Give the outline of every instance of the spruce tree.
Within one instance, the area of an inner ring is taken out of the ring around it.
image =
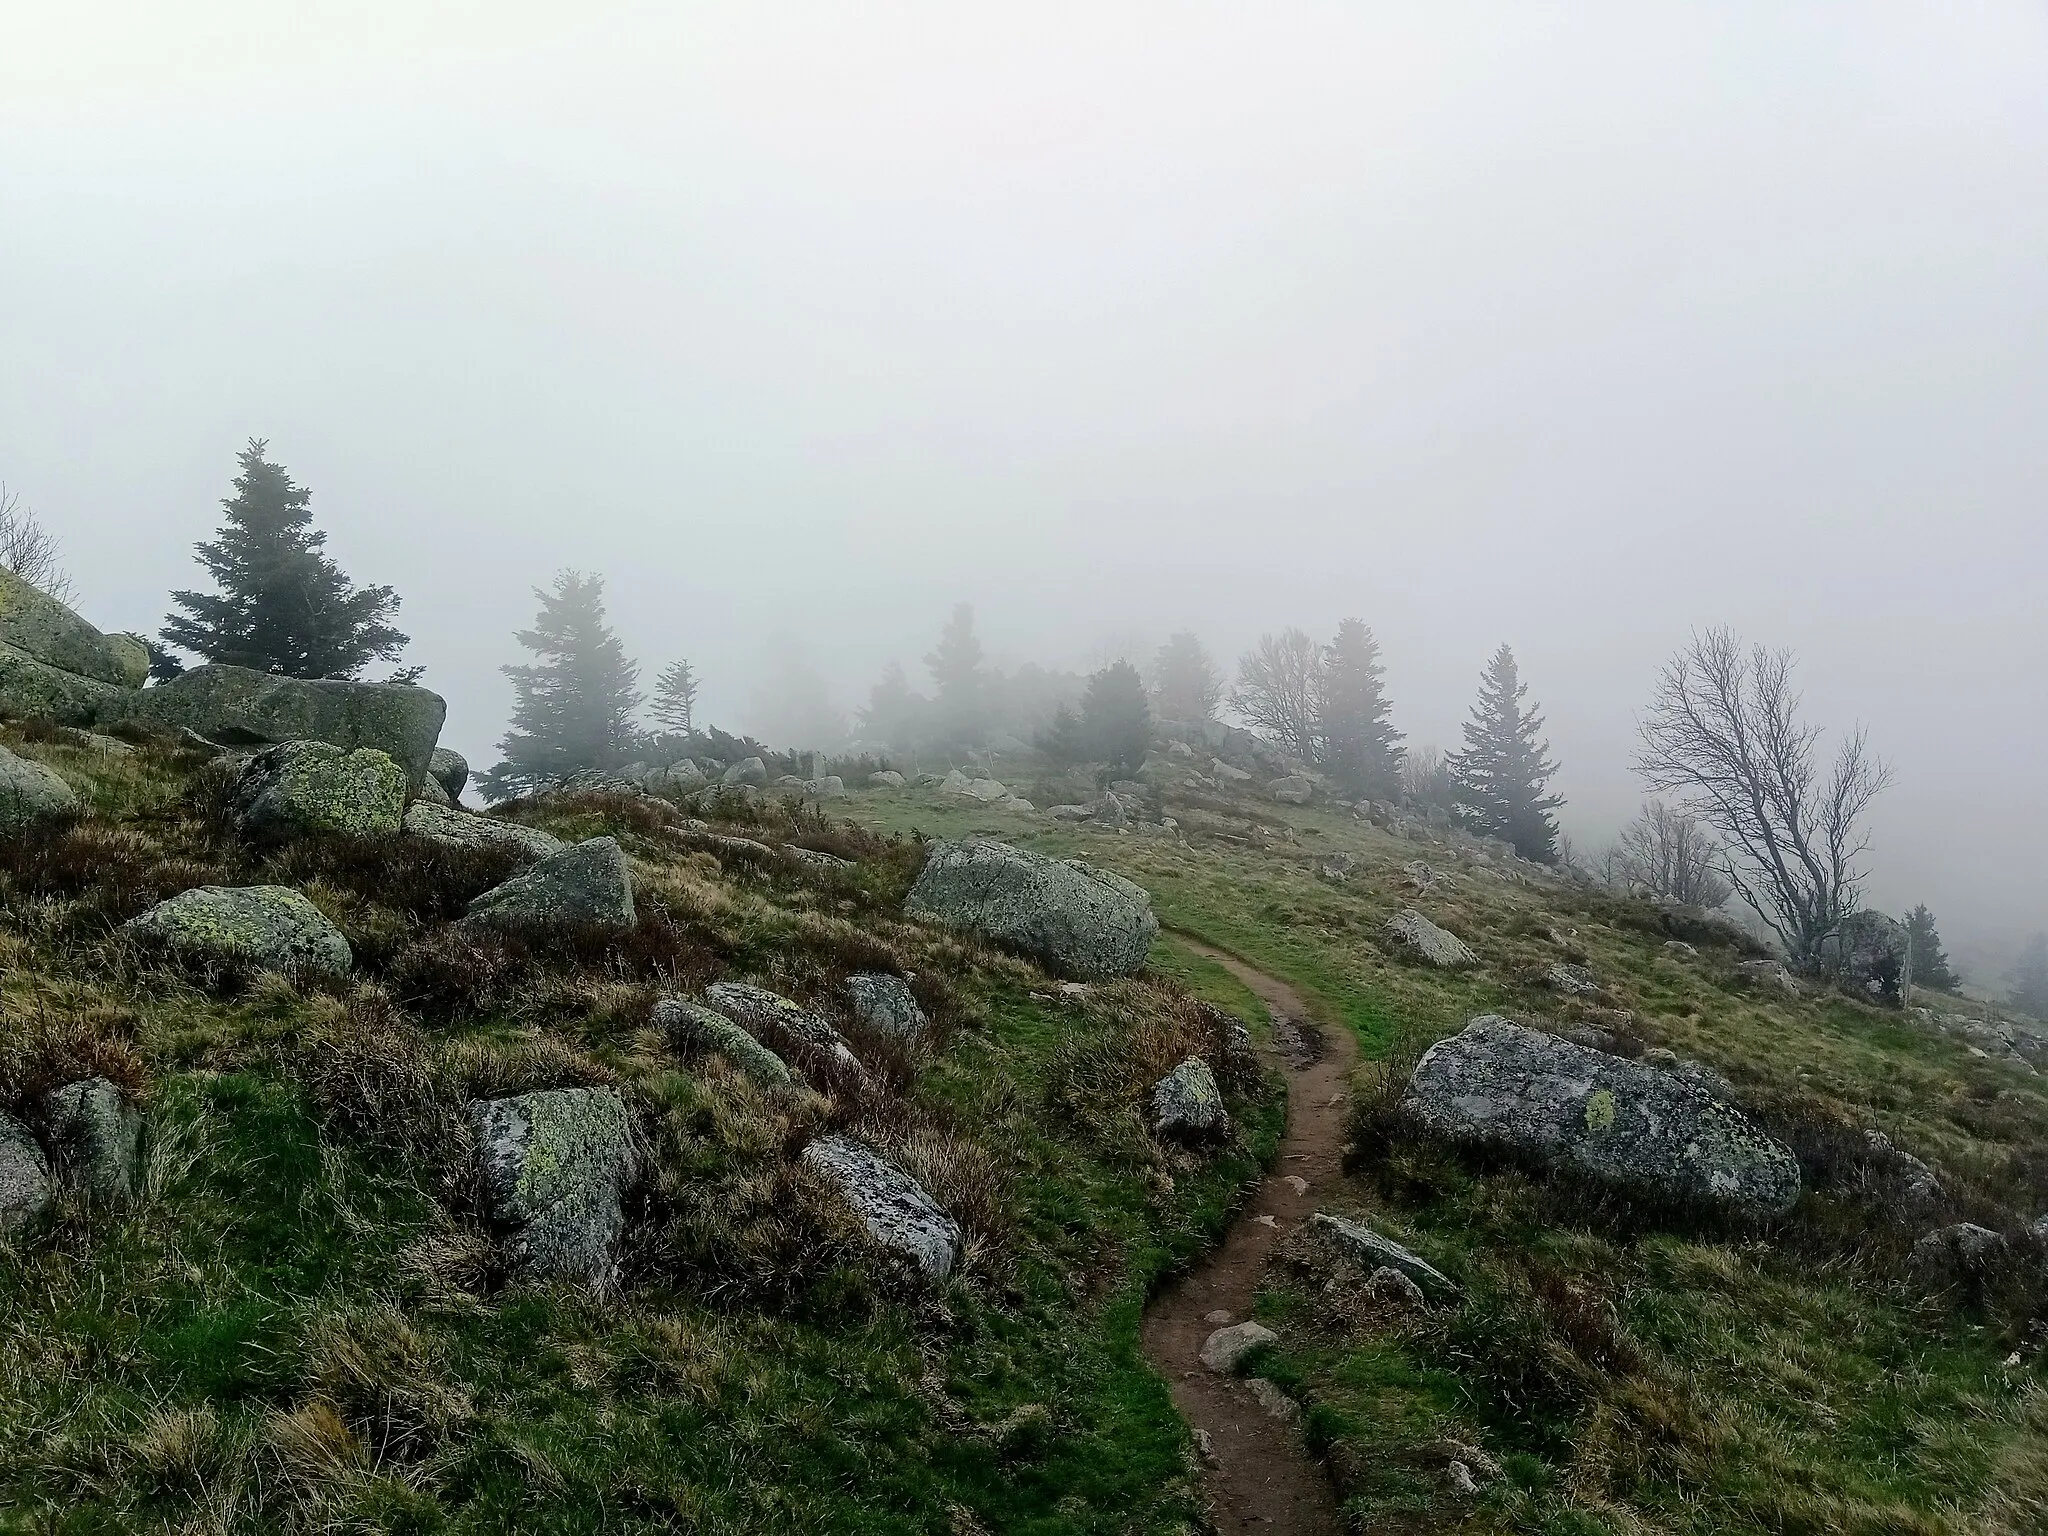
[[[987,679],[983,665],[983,651],[975,632],[972,606],[964,603],[956,605],[934,651],[925,658],[934,680],[937,697],[935,701],[938,728],[951,744],[979,745],[985,732],[987,707]]]
[[[1533,706],[1524,711],[1521,700],[1526,691],[1510,647],[1504,644],[1492,657],[1482,677],[1480,696],[1463,728],[1466,748],[1450,757],[1458,812],[1475,830],[1506,839],[1523,858],[1548,863],[1556,859],[1557,824],[1550,813],[1564,801],[1543,791],[1559,766],[1548,759],[1548,743],[1539,739],[1543,721]]]
[[[1940,941],[1934,916],[1924,904],[1919,904],[1908,914],[1905,925],[1911,942],[1912,964],[1911,983],[1941,990],[1952,990],[1960,985],[1961,979],[1951,968]]]
[[[220,589],[219,593],[173,592],[174,604],[186,612],[169,614],[159,636],[167,645],[196,653],[208,660],[293,677],[355,678],[369,661],[393,658],[409,639],[386,621],[400,605],[391,586],[356,587],[323,550],[327,535],[311,526],[308,489],[293,483],[283,467],[265,459],[266,441],[254,438],[240,455],[233,496],[221,503],[227,518],[215,540],[197,545],[197,555]]]
[[[2012,1005],[2040,1020],[2048,1023],[2048,934],[2035,933],[2027,943],[2014,973],[2014,985],[2009,998]]]
[[[617,768],[628,761],[639,743],[632,716],[643,700],[636,688],[638,669],[606,622],[603,577],[567,570],[558,574],[551,591],[533,593],[541,605],[533,629],[516,633],[517,641],[539,659],[536,665],[503,667],[515,690],[511,729],[499,745],[505,759],[482,776],[479,787],[494,801],[522,794],[586,768]]]
[[[1195,634],[1185,631],[1173,635],[1155,657],[1155,699],[1161,719],[1185,724],[1212,720],[1224,692],[1221,674]]]
[[[1403,755],[1402,735],[1391,727],[1391,706],[1386,696],[1379,647],[1371,629],[1357,619],[1343,620],[1334,643],[1324,651],[1321,729],[1325,767],[1353,796],[1392,799],[1398,796]]]
[[[1093,674],[1083,695],[1079,723],[1081,740],[1090,759],[1105,763],[1113,772],[1134,773],[1144,761],[1150,745],[1150,714],[1146,690],[1136,667],[1121,659]]]
[[[683,660],[669,663],[657,676],[650,712],[657,724],[677,736],[688,739],[694,732],[694,709],[698,686],[691,662]]]
[[[881,743],[896,752],[908,752],[913,748],[929,702],[910,688],[905,670],[899,661],[893,658],[886,665],[882,678],[871,687],[868,704],[859,711],[859,727],[864,737]]]
[[[1056,709],[1049,725],[1036,735],[1035,744],[1040,752],[1057,765],[1068,766],[1087,760],[1089,753],[1080,717],[1072,706],[1062,703]]]

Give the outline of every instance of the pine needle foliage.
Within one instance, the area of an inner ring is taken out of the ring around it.
[[[1524,858],[1547,863],[1556,860],[1557,823],[1551,813],[1564,801],[1544,791],[1559,766],[1548,757],[1549,744],[1540,738],[1544,722],[1533,705],[1524,710],[1521,700],[1526,692],[1511,648],[1504,643],[1494,654],[1482,676],[1480,696],[1463,728],[1465,749],[1450,756],[1459,812],[1474,829],[1508,840]]]
[[[694,734],[694,711],[698,688],[698,682],[691,663],[686,659],[667,664],[657,676],[650,712],[657,724],[673,734],[686,738]]]
[[[1399,792],[1403,755],[1402,734],[1393,728],[1379,645],[1370,627],[1356,619],[1345,619],[1324,655],[1321,733],[1327,769],[1351,795],[1393,799]]]
[[[1150,714],[1146,690],[1137,669],[1129,662],[1120,659],[1092,675],[1082,701],[1079,721],[1081,737],[1090,756],[1120,773],[1135,773],[1145,759],[1150,743]]]
[[[1942,946],[1934,915],[1924,904],[1918,904],[1908,914],[1905,923],[1911,942],[1913,984],[1941,990],[1953,990],[1961,984],[1961,978],[1952,968]]]
[[[1157,652],[1154,663],[1156,704],[1161,718],[1180,723],[1195,723],[1212,719],[1225,691],[1221,674],[1196,635],[1189,630],[1174,634]]]
[[[638,669],[607,622],[603,577],[566,569],[558,574],[550,591],[534,590],[541,606],[533,628],[516,633],[520,644],[539,658],[537,664],[502,668],[516,690],[511,729],[499,745],[505,759],[481,777],[482,790],[491,800],[505,800],[585,768],[615,768],[627,762],[639,743],[632,717],[643,701],[637,689]]]
[[[924,658],[935,683],[937,725],[950,744],[979,745],[985,733],[987,712],[987,678],[982,647],[975,631],[972,605],[957,603],[935,649]]]
[[[390,585],[356,586],[324,551],[327,535],[312,526],[309,489],[293,483],[284,467],[266,459],[267,441],[253,438],[240,454],[233,495],[222,502],[226,520],[215,539],[197,544],[197,556],[219,587],[219,592],[174,591],[174,605],[185,611],[169,615],[159,635],[166,644],[220,663],[299,678],[355,678],[370,661],[395,657],[410,639],[387,622],[401,602]]]

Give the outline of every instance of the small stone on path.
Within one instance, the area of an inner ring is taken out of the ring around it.
[[[1244,1356],[1257,1347],[1278,1343],[1278,1336],[1269,1329],[1255,1322],[1246,1322],[1217,1330],[1205,1341],[1199,1353],[1202,1364],[1212,1371],[1222,1374],[1229,1374]]]
[[[1283,1180],[1297,1196],[1306,1194],[1310,1187],[1309,1180],[1298,1175],[1286,1175]]]

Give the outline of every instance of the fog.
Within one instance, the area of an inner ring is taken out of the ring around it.
[[[88,618],[153,634],[174,588],[205,585],[191,558],[252,434],[304,484],[346,570],[399,587],[412,660],[450,701],[449,741],[487,765],[511,698],[498,669],[558,566],[604,572],[616,625],[646,672],[686,655],[704,677],[700,715],[769,733],[805,691],[849,715],[891,656],[914,674],[954,601],[973,602],[993,661],[1078,666],[1193,628],[1227,662],[1267,630],[1366,618],[1384,645],[1397,722],[1413,745],[1453,745],[1487,653],[1508,640],[1546,713],[1573,839],[1597,847],[1640,801],[1628,754],[1658,664],[1697,625],[1797,649],[1810,714],[1836,726],[1862,720],[1898,775],[1875,815],[1871,896],[1891,911],[1926,900],[1961,957],[2048,922],[2048,608],[2048,12],[2037,5],[1541,5],[527,6],[13,5],[0,52],[0,474],[61,538]]]

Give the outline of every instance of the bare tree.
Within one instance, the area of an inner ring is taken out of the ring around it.
[[[1679,794],[1685,808],[1702,818],[1721,840],[1721,870],[1738,894],[1782,943],[1795,964],[1815,965],[1821,944],[1855,908],[1862,874],[1858,861],[1869,845],[1861,821],[1873,800],[1889,783],[1891,770],[1871,753],[1861,726],[1845,736],[1825,777],[1815,765],[1815,748],[1822,731],[1800,720],[1800,699],[1791,684],[1792,653],[1744,646],[1730,630],[1716,629],[1696,634],[1664,667],[1652,705],[1640,723],[1642,744],[1634,764],[1651,790]]]
[[[60,544],[16,494],[0,482],[0,565],[59,601],[69,604],[76,598],[75,584],[60,563]]]
[[[1437,746],[1425,746],[1407,751],[1402,762],[1401,791],[1404,798],[1415,804],[1440,806],[1449,810],[1455,797],[1455,781],[1444,752]]]
[[[1263,635],[1256,647],[1241,658],[1230,705],[1247,722],[1304,762],[1315,763],[1319,756],[1325,668],[1323,649],[1302,630],[1290,626],[1278,635]]]
[[[1621,831],[1617,844],[1605,855],[1603,873],[1609,884],[1708,910],[1720,906],[1734,893],[1731,883],[1720,873],[1721,851],[1707,826],[1690,812],[1653,800],[1644,805],[1637,818]]]

